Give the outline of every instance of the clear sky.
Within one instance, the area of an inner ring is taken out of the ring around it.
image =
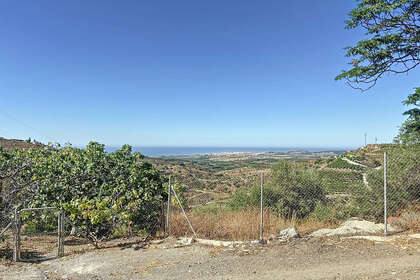
[[[419,84],[420,70],[405,75],[384,77],[375,88],[365,93],[350,89],[343,81],[334,82],[334,76],[347,67],[343,49],[363,38],[362,30],[344,30],[346,15],[355,5],[355,1],[324,0],[320,1],[218,1],[144,1],[84,0],[60,1],[6,0],[0,2],[0,137],[25,139],[31,137],[43,142],[56,141],[83,145],[92,140],[111,145],[131,144],[137,146],[308,146],[338,147],[361,146],[364,141],[363,133],[368,132],[368,141],[390,142],[405,118],[400,114],[406,109],[400,102]]]

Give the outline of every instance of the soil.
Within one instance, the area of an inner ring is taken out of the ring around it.
[[[249,245],[233,248],[207,247],[194,244],[190,246],[182,246],[173,238],[149,243],[137,242],[128,246],[113,246],[103,249],[89,251],[82,253],[73,253],[62,258],[49,260],[39,263],[20,263],[9,265],[0,265],[0,279],[16,280],[61,279],[87,280],[94,279],[280,279],[420,279],[420,239],[397,238],[390,242],[378,242],[330,237],[332,238],[305,238],[284,242],[276,241],[267,245]]]

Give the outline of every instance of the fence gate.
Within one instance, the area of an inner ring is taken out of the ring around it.
[[[42,207],[38,208],[26,208],[19,211],[15,211],[14,226],[14,261],[38,261],[61,256],[64,254],[63,240],[64,218],[63,214],[57,209],[54,207]]]

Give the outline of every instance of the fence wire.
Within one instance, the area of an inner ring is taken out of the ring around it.
[[[31,208],[23,209],[19,211],[20,215],[20,259],[25,260],[35,260],[56,257],[58,254],[58,245],[59,223],[60,212],[55,208],[44,207],[39,209]]]
[[[218,183],[236,187],[229,193],[215,191],[213,187],[205,188],[202,184],[199,189],[187,185],[173,175],[173,183],[176,189],[183,198],[182,203],[197,235],[202,238],[233,240],[245,240],[266,239],[279,234],[280,230],[293,226],[297,227],[301,234],[307,234],[323,227],[336,227],[350,218],[356,218],[386,225],[384,233],[395,231],[420,231],[420,149],[416,146],[405,147],[389,145],[384,152],[371,147],[360,149],[357,153],[351,152],[329,159],[315,160],[309,164],[290,161],[282,161],[273,165],[269,172],[265,171],[248,177],[233,178],[227,182]],[[186,235],[193,236],[176,200],[171,200],[171,213],[170,234],[178,236]],[[242,185],[235,185],[242,181]]]
[[[306,161],[281,161],[275,164],[269,169],[244,168],[240,170],[227,170],[221,177],[217,173],[210,176],[203,172],[203,177],[175,174],[171,174],[171,182],[166,182],[164,186],[168,196],[171,189],[178,195],[169,197],[169,204],[162,202],[159,218],[153,217],[153,222],[148,222],[147,233],[141,228],[124,219],[117,219],[108,222],[112,227],[104,238],[109,241],[115,238],[135,238],[152,233],[157,235],[165,230],[167,235],[184,236],[195,236],[206,239],[235,240],[246,240],[267,239],[278,235],[280,231],[294,225],[301,234],[307,234],[323,227],[334,227],[351,218],[355,217],[377,223],[387,223],[389,232],[395,230],[420,232],[420,150],[418,146],[397,146],[389,145],[384,148],[367,147],[332,158]],[[57,253],[58,213],[49,209],[21,211],[21,238],[22,258],[36,258]],[[15,227],[13,223],[14,215],[10,212],[12,200],[0,213],[0,257],[11,258],[13,254]],[[66,217],[63,225],[64,245],[64,254],[85,249],[88,243],[85,229],[76,227],[70,217]],[[148,217],[136,217],[142,221]],[[3,186],[7,191],[7,184]],[[165,221],[169,222],[165,228]]]

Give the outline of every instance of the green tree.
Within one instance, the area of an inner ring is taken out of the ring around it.
[[[360,27],[366,31],[367,39],[359,41],[355,46],[346,48],[347,52],[346,56],[351,58],[352,69],[343,72],[334,79],[338,80],[345,79],[349,85],[355,88],[363,90],[369,89],[375,85],[378,79],[387,73],[405,73],[413,69],[420,64],[420,0],[359,0],[358,6],[349,13],[350,19],[346,21],[346,28],[349,29]]]
[[[399,135],[396,137],[395,141],[399,143],[408,144],[419,144],[420,142],[420,87],[418,87],[413,94],[409,95],[407,99],[403,101],[403,105],[411,105],[417,107],[406,111],[404,115],[408,116],[407,120],[404,122],[399,131]]]

